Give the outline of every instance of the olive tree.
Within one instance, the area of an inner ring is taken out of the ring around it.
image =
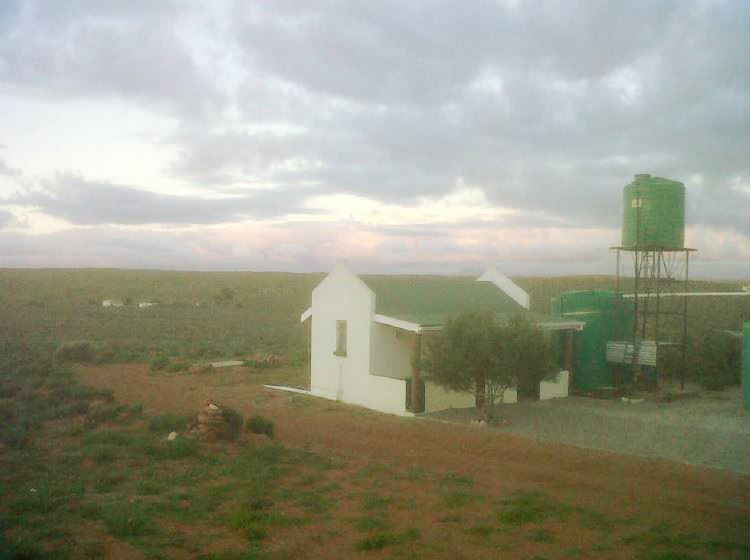
[[[492,422],[496,403],[502,402],[505,391],[522,383],[538,383],[554,373],[553,351],[547,339],[540,329],[519,315],[504,325],[498,324],[491,313],[484,312],[463,313],[450,319],[442,330],[430,343],[421,365],[433,382],[448,389],[475,393],[478,412],[485,421]]]

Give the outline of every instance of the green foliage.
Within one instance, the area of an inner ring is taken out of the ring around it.
[[[353,524],[356,529],[363,532],[378,531],[382,531],[388,527],[388,525],[382,517],[368,516],[362,516],[357,518],[353,519]]]
[[[464,486],[468,487],[472,486],[474,482],[472,477],[468,477],[454,473],[447,473],[442,480],[443,483],[458,486]]]
[[[721,332],[715,332],[704,337],[699,348],[694,360],[691,361],[692,377],[706,388],[712,390],[718,390],[730,385],[738,384],[740,380],[741,368],[741,340]]]
[[[274,426],[273,422],[260,416],[253,416],[247,421],[246,428],[250,432],[258,434],[265,434],[270,438],[274,438]]]
[[[166,434],[172,432],[180,432],[185,430],[188,423],[192,419],[192,415],[177,415],[170,413],[166,413],[149,418],[148,425],[150,432],[162,433]]]
[[[521,316],[513,317],[508,324],[500,325],[496,323],[492,314],[486,312],[463,313],[449,320],[444,328],[431,343],[421,365],[436,383],[450,389],[466,391],[478,390],[484,398],[478,400],[478,406],[484,405],[483,413],[486,420],[491,420],[495,403],[502,398],[505,389],[523,384],[535,384],[554,373],[554,353],[551,345],[540,329]]]
[[[103,508],[102,515],[105,525],[110,533],[114,536],[119,538],[128,539],[137,538],[153,534],[157,532],[157,528],[150,511],[146,505],[136,501],[131,502],[127,501],[110,504],[107,508]]]
[[[165,441],[155,448],[155,454],[156,458],[174,460],[197,456],[200,451],[200,446],[198,440],[182,437],[170,441]]]
[[[226,423],[226,427],[227,429],[217,435],[221,439],[225,439],[233,441],[238,437],[242,429],[244,421],[243,416],[238,412],[232,408],[221,406],[222,411],[222,415]]]
[[[113,421],[119,417],[123,412],[127,410],[128,406],[111,403],[105,403],[90,409],[85,418],[85,426],[88,428],[92,428],[104,423]]]
[[[420,534],[419,530],[413,528],[400,533],[379,533],[359,541],[356,545],[356,550],[361,551],[380,550],[387,547],[419,539]]]
[[[542,522],[553,516],[559,517],[569,512],[570,508],[551,499],[543,494],[535,492],[521,492],[501,502],[501,509],[497,515],[498,521],[505,524],[520,525]]]
[[[477,313],[464,313],[450,319],[443,329],[429,345],[421,367],[430,373],[432,381],[453,390],[470,391],[475,388],[475,384],[482,381],[487,372],[491,370],[496,339],[497,329],[493,316],[489,313],[475,312]]]
[[[461,508],[468,504],[473,500],[473,496],[467,492],[461,491],[455,491],[443,495],[442,498],[443,504],[446,508],[453,509]]]
[[[187,371],[190,367],[190,363],[183,361],[172,361],[167,364],[165,368],[167,372],[173,373],[177,373],[183,371]]]
[[[150,364],[150,368],[154,371],[159,371],[164,370],[168,367],[170,363],[170,359],[166,356],[162,354],[158,354],[151,359]]]
[[[93,362],[95,354],[94,347],[91,341],[83,340],[62,343],[57,349],[55,355],[58,360],[63,361],[70,361],[84,363]]]

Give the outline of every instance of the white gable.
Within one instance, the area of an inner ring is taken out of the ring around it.
[[[529,294],[507,277],[501,273],[494,267],[490,267],[487,271],[476,280],[479,281],[487,281],[492,283],[507,295],[513,299],[523,307],[528,310],[530,301]]]

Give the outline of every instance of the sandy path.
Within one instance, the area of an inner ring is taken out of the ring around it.
[[[542,491],[573,504],[594,508],[604,513],[622,518],[633,515],[657,522],[668,520],[682,530],[714,534],[738,541],[747,539],[749,524],[749,476],[724,471],[550,443],[536,442],[515,436],[466,426],[446,424],[427,419],[412,419],[380,414],[357,407],[270,390],[248,382],[249,375],[241,370],[216,373],[205,376],[150,374],[146,365],[82,366],[77,371],[78,379],[87,385],[112,388],[119,402],[143,403],[146,414],[165,412],[193,412],[209,398],[237,409],[245,415],[261,414],[275,421],[278,440],[285,445],[302,447],[356,461],[369,461],[469,475],[488,491],[498,494],[521,489]]]

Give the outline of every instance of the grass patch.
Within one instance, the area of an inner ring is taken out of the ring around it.
[[[106,527],[110,534],[118,538],[127,539],[135,539],[150,535],[155,535],[158,531],[148,506],[136,501],[131,502],[120,502],[112,504],[102,508],[102,518]]]
[[[189,422],[193,419],[193,415],[179,415],[168,413],[154,416],[149,419],[148,425],[149,431],[156,433],[165,434],[172,432],[181,432],[185,430]]]
[[[557,542],[557,538],[555,534],[549,531],[543,529],[539,529],[527,535],[526,539],[533,542],[544,543],[552,543]]]
[[[200,452],[200,444],[196,439],[184,438],[178,438],[172,441],[164,441],[160,442],[150,450],[151,456],[157,459],[168,460],[178,460],[198,456]]]
[[[467,492],[463,491],[455,491],[443,495],[442,500],[444,507],[451,509],[456,509],[464,507],[473,500],[473,496]]]
[[[492,526],[487,525],[483,524],[475,524],[475,525],[465,530],[467,534],[483,538],[487,538],[491,536],[495,530]]]
[[[749,547],[747,543],[735,543],[723,540],[706,538],[696,534],[680,533],[674,532],[668,523],[661,523],[646,530],[629,535],[619,540],[623,544],[636,545],[641,547],[641,557],[652,559],[661,558],[696,558],[688,553],[702,548],[709,553],[716,554],[722,552],[736,552],[748,554]]]
[[[471,487],[473,484],[473,478],[464,476],[454,473],[447,473],[442,479],[442,483],[449,485],[454,485],[458,486]]]
[[[260,416],[252,416],[246,423],[246,430],[256,434],[266,435],[270,438],[274,437],[274,423]]]
[[[227,522],[228,526],[243,533],[250,543],[259,543],[265,539],[269,531],[269,527],[276,526],[297,526],[309,522],[306,518],[286,516],[278,511],[270,499],[263,497],[259,497],[250,500],[240,509],[233,512],[229,515]]]
[[[379,533],[361,540],[355,546],[356,550],[361,551],[381,550],[387,547],[405,543],[419,539],[420,533],[418,529],[411,528],[401,533]]]
[[[501,511],[498,512],[497,517],[498,521],[505,524],[520,525],[532,523],[539,523],[544,521],[551,517],[561,517],[572,509],[553,500],[543,494],[535,492],[520,492],[501,502]]]
[[[387,466],[381,463],[372,463],[360,469],[355,473],[354,477],[355,479],[372,478],[392,478],[394,475],[394,471]]]
[[[367,511],[381,510],[385,509],[393,502],[393,498],[384,496],[374,492],[367,492],[362,496],[361,507],[362,510]]]
[[[92,487],[95,492],[100,493],[109,493],[128,479],[123,473],[108,473],[102,473],[94,478]]]
[[[321,492],[312,490],[295,493],[294,502],[302,507],[308,514],[325,514],[330,508],[331,504],[330,500]]]
[[[388,524],[382,517],[368,516],[362,516],[352,520],[353,526],[359,531],[363,532],[382,531],[388,528]]]
[[[151,480],[139,480],[135,486],[135,493],[139,495],[147,496],[151,496],[158,495],[161,493],[163,486],[155,481]]]

